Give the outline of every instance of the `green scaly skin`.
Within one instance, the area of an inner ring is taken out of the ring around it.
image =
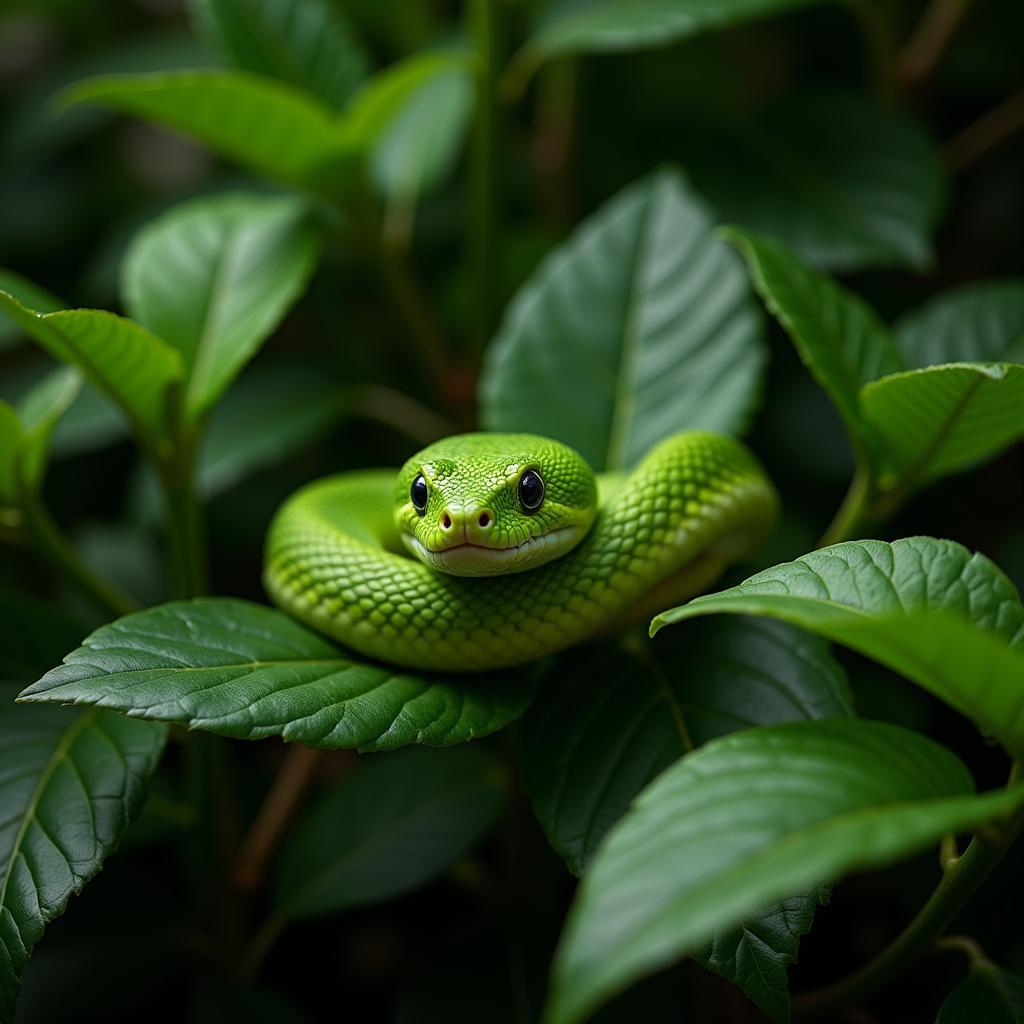
[[[318,481],[298,491],[279,510],[268,533],[264,580],[272,600],[293,616],[366,656],[415,669],[455,671],[487,670],[527,662],[572,645],[596,633],[677,602],[704,586],[731,561],[747,553],[773,525],[776,494],[756,460],[739,441],[696,431],[673,436],[656,445],[629,474],[595,477],[580,456],[565,445],[532,435],[474,434],[445,439],[417,454],[400,469],[350,472]],[[524,514],[516,497],[519,478],[531,467],[545,480],[544,502],[535,514]],[[420,472],[428,482],[428,503],[422,515],[411,505],[410,486]],[[408,556],[405,547],[437,563],[439,553],[446,572]],[[448,574],[468,570],[485,578]]]

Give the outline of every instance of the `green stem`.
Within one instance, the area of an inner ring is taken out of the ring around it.
[[[858,463],[847,494],[833,520],[819,541],[817,547],[825,547],[845,540],[856,539],[869,516],[868,510],[873,494],[872,474],[864,459],[858,457]]]
[[[136,602],[117,588],[102,579],[84,564],[70,542],[52,518],[37,494],[28,494],[23,499],[21,508],[29,535],[38,551],[63,575],[70,579],[101,608],[113,617],[120,617],[138,609]]]
[[[872,961],[845,979],[830,987],[804,995],[794,1002],[794,1016],[817,1017],[830,1013],[841,1006],[874,993],[896,978],[932,946],[960,910],[987,879],[1024,827],[1024,807],[1021,807],[996,830],[994,835],[976,835],[963,855],[950,863],[936,889],[917,915],[897,938]],[[1012,785],[1020,778],[1020,767],[1015,763],[1007,785]]]
[[[501,58],[498,6],[498,0],[468,0],[469,33],[478,57],[478,87],[470,167],[470,197],[467,250],[476,303],[474,336],[477,351],[482,351],[489,340],[494,327],[498,303],[499,277],[498,223],[499,199],[498,71]]]
[[[182,441],[175,460],[159,467],[165,502],[170,578],[173,591],[176,597],[187,598],[204,593],[208,585],[206,541],[201,509],[194,490],[195,458],[195,441]]]

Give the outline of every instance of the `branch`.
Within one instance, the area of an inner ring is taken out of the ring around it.
[[[1014,94],[956,135],[945,145],[946,161],[954,171],[961,172],[970,167],[1024,129],[1024,90]]]
[[[932,75],[958,28],[971,6],[973,0],[931,0],[898,58],[898,73],[904,88],[911,91],[919,89]]]

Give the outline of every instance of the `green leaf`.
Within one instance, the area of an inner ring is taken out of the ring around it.
[[[58,666],[22,694],[21,700],[97,705],[135,716],[177,723],[235,738],[258,739],[273,736],[329,749],[389,750],[412,743],[444,747],[487,735],[519,716],[532,699],[532,688],[520,673],[449,679],[439,676],[417,675],[383,665],[360,663],[275,609],[235,599],[205,598],[173,602],[125,617],[95,631]]]
[[[903,317],[895,326],[896,342],[908,366],[914,368],[945,363],[987,361],[1024,362],[1024,280],[1012,279],[981,282],[960,287],[939,294],[921,307]]]
[[[803,362],[836,406],[855,442],[871,436],[859,403],[859,387],[882,376],[905,369],[890,333],[864,301],[832,280],[804,266],[783,245],[748,231],[730,227],[723,233],[745,256],[756,288],[768,308],[788,333]]]
[[[187,201],[147,225],[134,237],[123,266],[122,287],[127,309],[134,318],[181,351],[186,369],[185,418],[194,420],[206,414],[275,328],[304,288],[316,261],[318,240],[304,203],[296,198],[227,193]]]
[[[237,67],[288,82],[315,94],[336,108],[343,108],[368,73],[369,56],[333,0],[190,0],[190,11],[193,21],[203,40]]]
[[[629,467],[661,438],[680,430],[705,429],[734,433],[744,426],[759,388],[764,361],[762,322],[738,260],[714,234],[712,214],[675,171],[663,170],[625,189],[579,227],[567,242],[550,254],[512,302],[497,336],[486,355],[479,400],[486,430],[531,430],[572,444],[597,470]]]
[[[478,845],[499,817],[505,802],[505,782],[499,767],[479,749],[463,748],[444,752],[416,749],[360,760],[355,772],[312,805],[292,832],[282,852],[275,888],[276,913],[290,919],[314,917],[390,899],[425,884]]]
[[[808,718],[845,717],[853,713],[844,673],[829,654],[828,644],[786,625],[749,619],[715,622],[657,642],[651,658],[601,648],[560,658],[550,668],[523,726],[523,784],[550,841],[574,874],[583,874],[609,828],[622,816],[637,793],[665,768],[692,748],[737,729]]]
[[[178,352],[134,322],[104,311],[83,309],[42,314],[24,307],[8,293],[0,292],[0,307],[55,358],[79,368],[90,382],[127,413],[141,439],[160,440],[170,436],[174,428],[176,388],[182,378],[182,362]]]
[[[27,307],[46,313],[65,308],[65,304],[43,288],[14,272],[0,267],[0,290],[5,291]],[[0,351],[12,345],[22,337],[24,332],[17,323],[0,308]]]
[[[47,924],[63,912],[70,896],[79,893],[118,844],[124,830],[141,805],[147,779],[157,765],[166,737],[166,727],[127,719],[94,709],[78,713],[53,709],[17,707],[8,699],[0,702],[0,748],[7,768],[0,782],[0,866],[0,939],[6,955],[0,960],[0,1020],[11,1021],[22,971],[35,943],[40,939]]]
[[[1008,364],[963,363],[929,367],[891,375],[866,385],[861,391],[861,406],[881,452],[880,461],[882,468],[893,474],[901,490],[907,493],[932,481],[964,469],[994,455],[1024,435],[1024,366]]]
[[[579,890],[556,956],[546,1020],[549,1024],[575,1024],[606,999],[635,980],[708,941],[714,932],[734,925],[757,908],[853,870],[876,868],[918,852],[947,834],[974,828],[1024,802],[1024,786],[976,795],[968,770],[953,754],[923,736],[887,723],[834,720],[794,723],[748,730],[717,740],[674,764],[642,793],[627,816],[613,829]]]
[[[779,619],[846,645],[905,675],[972,719],[1016,755],[1024,754],[1024,608],[1013,584],[991,561],[952,542],[920,537],[892,542],[866,541],[837,544],[757,574],[736,587],[698,599],[658,615],[652,623],[651,632],[692,617],[723,612],[758,615]]]
[[[1022,1024],[1024,1020],[1024,978],[984,961],[973,966],[968,977],[952,991],[941,1006],[935,1024]]]
[[[329,107],[306,93],[288,85],[248,73],[217,70],[187,70],[135,75],[111,75],[84,80],[62,94],[65,105],[93,102],[167,126],[198,139],[215,152],[262,176],[335,199],[347,193],[357,159],[341,125]]]
[[[584,53],[610,53],[663,47],[701,33],[811,5],[817,0],[721,0],[715,4],[702,0],[592,0],[587,3],[563,3],[557,6],[515,57],[515,76],[524,79],[544,61],[557,56]]]
[[[861,97],[838,95],[798,95],[753,112],[741,120],[718,119],[715,123],[688,125],[681,132],[677,151],[693,181],[725,219],[780,240],[807,264],[837,271],[896,266],[922,270],[933,263],[932,239],[947,189],[941,160],[936,148],[917,123],[905,114],[880,107]]]
[[[441,50],[414,54],[375,74],[355,97],[345,116],[353,141],[370,153],[370,179],[383,194],[409,204],[441,181],[454,164],[466,133],[473,97],[472,58],[468,52],[457,50]]]

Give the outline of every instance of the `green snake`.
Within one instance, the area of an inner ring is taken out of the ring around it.
[[[417,453],[399,470],[350,471],[312,483],[291,496],[274,517],[267,539],[264,581],[271,598],[285,611],[357,652],[392,664],[426,670],[465,671],[494,669],[533,660],[677,603],[708,583],[731,561],[747,553],[773,524],[776,503],[775,491],[753,456],[737,440],[693,431],[661,440],[630,472],[596,475],[577,451],[559,442],[529,434],[474,433],[445,438]]]

